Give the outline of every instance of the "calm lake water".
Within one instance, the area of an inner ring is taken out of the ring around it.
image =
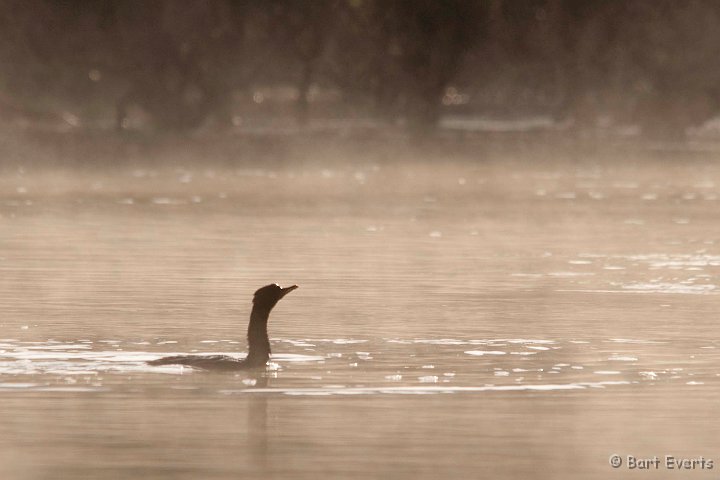
[[[115,166],[105,169],[5,168],[0,186],[0,479],[472,478],[606,479],[648,477],[626,467],[627,456],[714,459],[713,470],[653,470],[652,478],[717,478],[720,474],[720,329],[717,312],[720,301],[720,154],[665,154],[660,159],[626,150],[600,162],[594,154],[533,161],[511,157],[407,162],[369,160],[349,165],[338,159],[244,167]],[[202,372],[176,366],[148,367],[145,361],[173,353],[225,353],[242,357],[252,291],[271,282],[301,286],[277,305],[269,322],[274,357],[267,374]],[[608,465],[610,454],[621,454],[624,464],[617,470]]]

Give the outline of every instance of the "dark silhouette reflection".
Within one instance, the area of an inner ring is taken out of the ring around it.
[[[187,355],[173,356],[162,358],[148,362],[152,366],[177,364],[218,371],[224,370],[229,371],[259,368],[264,368],[269,360],[271,350],[268,336],[267,327],[270,312],[281,298],[298,287],[294,285],[284,288],[276,284],[272,284],[261,288],[254,293],[253,304],[248,329],[248,356],[241,360],[225,355],[214,355],[210,356],[196,355]]]
[[[255,394],[251,392],[247,411],[248,417],[248,451],[255,469],[263,472],[267,471],[268,463],[267,403],[267,395],[263,393]],[[264,373],[256,377],[256,383],[254,388],[266,388],[269,384],[269,379],[267,374]]]

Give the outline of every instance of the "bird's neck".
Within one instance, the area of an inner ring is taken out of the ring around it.
[[[264,307],[253,306],[248,327],[248,355],[245,362],[252,366],[260,366],[265,365],[269,358],[271,351],[267,330],[267,326],[270,310]]]

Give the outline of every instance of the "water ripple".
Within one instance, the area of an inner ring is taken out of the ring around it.
[[[314,396],[347,395],[399,394],[414,395],[467,393],[529,391],[583,390],[590,388],[603,388],[611,386],[629,385],[630,381],[583,382],[564,384],[504,385],[492,385],[473,387],[418,386],[408,387],[344,387],[322,388],[292,388],[228,389],[220,390],[220,393],[229,395],[238,394],[276,394]]]

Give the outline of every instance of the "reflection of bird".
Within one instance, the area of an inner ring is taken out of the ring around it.
[[[265,367],[271,352],[267,329],[269,314],[278,301],[288,293],[297,288],[297,284],[282,289],[278,284],[272,284],[261,288],[255,292],[248,330],[248,356],[242,360],[225,355],[214,355],[210,356],[196,355],[187,355],[171,356],[147,362],[153,366],[165,365],[185,365],[199,368],[215,370],[238,370]]]

